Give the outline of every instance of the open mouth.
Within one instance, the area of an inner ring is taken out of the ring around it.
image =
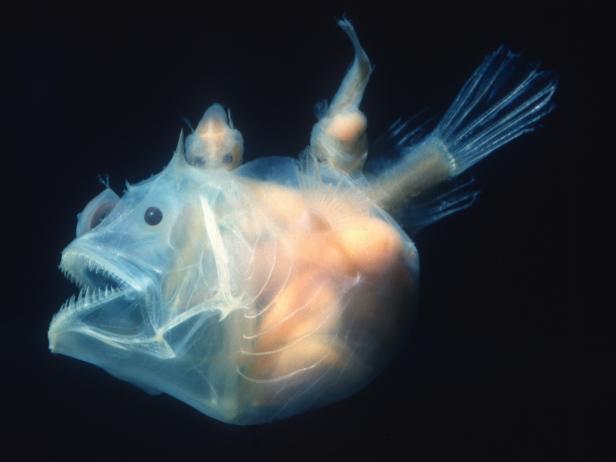
[[[110,262],[105,255],[94,251],[70,249],[64,251],[59,268],[68,279],[79,288],[79,293],[69,298],[52,318],[48,334],[51,350],[84,359],[84,351],[90,351],[90,341],[107,344],[120,349],[152,330],[145,311],[145,299],[140,289],[135,284],[135,276],[139,271],[120,257],[114,257],[114,263]],[[87,361],[92,362],[92,357],[88,356]]]
[[[60,264],[60,268],[64,275],[79,288],[78,294],[72,296],[62,305],[60,312],[66,313],[85,312],[124,296],[133,290],[126,280],[115,270],[103,260],[93,256],[73,251],[64,253]]]

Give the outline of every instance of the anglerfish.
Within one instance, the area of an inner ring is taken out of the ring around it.
[[[332,100],[321,107],[306,148],[296,157],[262,157],[243,163],[244,141],[229,112],[219,104],[211,104],[192,133],[180,137],[170,162],[160,173],[127,188],[120,197],[109,186],[91,200],[79,215],[75,238],[62,252],[60,270],[81,289],[53,316],[48,333],[50,351],[91,363],[151,393],[166,393],[219,421],[235,424],[257,424],[287,417],[346,398],[370,383],[385,367],[407,334],[418,291],[419,257],[411,232],[471,205],[477,195],[455,179],[498,148],[532,129],[552,108],[557,78],[502,47],[488,55],[467,81],[435,127],[418,136],[408,123],[395,123],[390,130],[397,156],[377,169],[363,168],[368,157],[367,118],[359,106],[373,68],[349,20],[337,22],[354,47],[354,59]]]

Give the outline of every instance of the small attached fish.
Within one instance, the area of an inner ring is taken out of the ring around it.
[[[62,252],[60,268],[80,289],[79,295],[68,300],[53,317],[48,332],[50,350],[97,365],[117,377],[153,393],[167,393],[215,419],[234,424],[255,424],[281,419],[345,398],[368,384],[383,369],[409,329],[410,314],[416,307],[419,261],[416,246],[393,215],[409,230],[424,226],[471,205],[477,195],[450,181],[508,142],[529,131],[551,110],[556,84],[553,74],[525,65],[519,57],[502,48],[489,55],[468,80],[436,128],[414,144],[407,124],[396,123],[391,130],[399,159],[377,172],[363,172],[368,153],[367,118],[358,108],[373,68],[350,22],[342,19],[338,24],[351,40],[356,56],[331,103],[323,107],[307,147],[299,157],[265,157],[242,165],[244,142],[228,111],[215,103],[205,113],[194,132],[179,141],[170,163],[157,175],[129,187],[121,197],[108,188],[92,199],[78,217],[76,237]]]

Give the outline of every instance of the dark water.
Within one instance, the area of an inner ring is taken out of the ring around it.
[[[573,94],[580,73],[572,63],[580,45],[572,36],[567,9],[536,5],[532,8],[473,6],[452,10],[444,5],[425,6],[375,2],[365,7],[340,4],[324,6],[202,6],[181,16],[125,18],[122,13],[32,19],[17,54],[18,162],[27,175],[25,206],[17,213],[19,234],[28,237],[16,262],[18,297],[5,315],[8,344],[10,422],[22,450],[42,450],[52,460],[109,455],[121,459],[131,452],[152,458],[203,460],[233,455],[262,458],[277,454],[290,459],[314,453],[324,460],[339,456],[372,455],[389,459],[399,454],[410,460],[482,459],[491,460],[550,460],[582,456],[584,430],[573,384],[580,335],[574,302],[575,246],[574,237],[575,169],[564,117],[575,101]],[[416,238],[422,261],[421,307],[408,341],[384,374],[367,389],[338,404],[271,425],[243,428],[221,424],[170,398],[149,396],[91,366],[47,352],[47,326],[52,315],[74,289],[57,270],[61,249],[73,238],[76,214],[101,188],[96,175],[109,175],[114,190],[158,172],[169,161],[184,116],[194,123],[215,100],[231,108],[235,123],[244,135],[248,160],[261,155],[298,153],[308,142],[315,101],[332,95],[352,57],[351,47],[333,20],[346,10],[376,68],[362,107],[369,118],[369,134],[373,140],[398,116],[410,116],[422,109],[443,110],[484,55],[503,43],[562,75],[556,110],[535,133],[511,143],[472,172],[483,195],[472,209],[429,228]]]

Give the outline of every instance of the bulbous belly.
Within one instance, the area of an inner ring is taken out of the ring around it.
[[[268,221],[268,229],[278,232],[256,245],[249,285],[254,301],[243,313],[238,332],[241,336],[237,361],[237,395],[235,423],[256,423],[285,417],[346,397],[369,382],[386,364],[400,339],[404,338],[413,304],[417,274],[417,253],[410,240],[389,222],[348,198],[329,201],[307,195],[300,196],[293,191],[269,186],[255,194],[264,198],[262,214]]]

